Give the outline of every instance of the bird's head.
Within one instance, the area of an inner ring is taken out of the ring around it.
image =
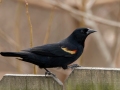
[[[88,35],[91,35],[89,34],[93,33],[97,31],[87,28],[77,28],[76,31],[75,29],[71,35],[73,39],[74,37],[74,40],[78,41],[77,42],[82,44],[82,42],[83,44]]]

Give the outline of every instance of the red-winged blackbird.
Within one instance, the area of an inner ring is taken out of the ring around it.
[[[53,74],[48,70],[45,68],[61,67],[64,69],[67,69],[69,67],[76,67],[79,65],[75,64],[74,64],[70,66],[67,66],[72,63],[78,59],[82,53],[83,52],[85,40],[88,35],[94,32],[95,32],[95,31],[88,28],[79,28],[75,30],[74,30],[72,34],[65,39],[57,43],[42,45],[44,46],[39,46],[24,50],[23,50],[20,52],[2,52],[0,53],[2,56],[15,57],[20,57],[19,61],[20,60],[25,61],[31,63],[32,63],[39,66],[40,68],[44,68],[46,71],[45,75],[48,74],[55,75]]]

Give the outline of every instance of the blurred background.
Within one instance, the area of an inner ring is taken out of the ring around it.
[[[119,68],[120,66],[120,0],[0,0],[0,51],[18,51],[35,46],[51,43],[57,42],[65,38],[75,30],[76,28],[81,27],[86,27],[91,28],[97,31],[97,33],[92,34],[86,39],[84,52],[83,53],[81,57],[75,62],[73,63],[77,63],[82,66],[89,67],[114,67]],[[40,74],[44,74],[45,70],[34,67],[34,65],[29,63],[20,61],[15,58],[5,57],[0,56],[0,78],[1,78],[6,74],[31,74],[35,73]],[[71,69],[65,70],[60,69],[62,68],[54,68],[52,69],[48,69],[50,70],[62,81],[64,81],[67,76],[71,73]]]

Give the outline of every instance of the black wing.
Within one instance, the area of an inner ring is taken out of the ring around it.
[[[25,51],[33,53],[40,55],[48,56],[57,57],[62,56],[66,57],[70,57],[77,53],[77,47],[73,45],[64,45],[60,44],[56,43],[58,44],[48,44],[41,46],[34,47],[26,50],[22,50]]]

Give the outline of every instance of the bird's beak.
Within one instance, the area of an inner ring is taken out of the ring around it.
[[[97,32],[97,31],[91,29],[90,28],[87,32],[88,35],[92,33]]]

